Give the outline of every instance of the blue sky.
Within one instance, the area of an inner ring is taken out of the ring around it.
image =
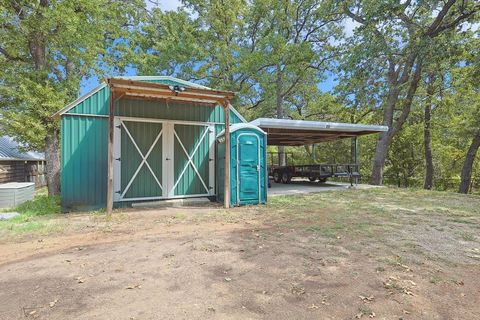
[[[181,4],[180,0],[146,0],[147,8],[158,7],[165,11],[176,10]],[[94,77],[85,78],[82,80],[79,94],[82,95],[87,93],[99,85],[100,80],[96,77],[92,76]],[[332,90],[335,86],[337,82],[332,74],[330,74],[325,81],[319,83],[319,88],[323,91],[327,92]],[[352,21],[347,21],[345,27],[345,31],[347,35],[351,35],[357,24]],[[127,68],[126,73],[121,76],[132,76],[139,75],[134,68]],[[149,75],[141,74],[144,76],[148,76]]]

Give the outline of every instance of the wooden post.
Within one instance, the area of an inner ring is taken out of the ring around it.
[[[225,144],[224,175],[224,207],[229,209],[230,205],[230,148],[230,121],[229,117],[230,113],[230,109],[229,107],[230,105],[227,101],[224,105],[225,135],[224,133],[225,140]]]
[[[113,138],[114,128],[114,93],[111,87],[110,89],[109,112],[108,137],[108,170],[107,193],[107,201],[106,208],[107,216],[111,216],[113,208],[113,142],[114,136]]]

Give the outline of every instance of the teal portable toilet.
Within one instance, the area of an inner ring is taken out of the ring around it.
[[[231,205],[236,206],[248,204],[265,204],[267,200],[267,190],[268,184],[266,158],[266,150],[267,146],[266,133],[258,127],[247,123],[239,123],[230,126],[230,167]],[[225,148],[225,141],[224,130],[217,137],[217,155],[216,159],[217,177],[217,189],[218,201],[223,201],[224,191],[224,170]]]

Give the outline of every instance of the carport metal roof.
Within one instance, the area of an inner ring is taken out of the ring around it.
[[[250,123],[259,127],[268,133],[268,145],[278,145],[293,146],[306,145],[346,138],[351,138],[369,134],[384,132],[388,130],[387,126],[343,123],[297,120],[263,118],[259,118]]]

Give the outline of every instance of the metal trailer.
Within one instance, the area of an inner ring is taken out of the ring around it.
[[[309,181],[313,182],[318,180],[321,183],[325,183],[328,178],[348,178],[352,186],[354,182],[357,184],[360,177],[359,168],[359,164],[318,164],[296,165],[288,165],[282,166],[271,163],[268,168],[269,177],[270,177],[277,183],[290,183],[292,178],[296,177],[307,178]],[[271,152],[270,155],[274,155]]]

